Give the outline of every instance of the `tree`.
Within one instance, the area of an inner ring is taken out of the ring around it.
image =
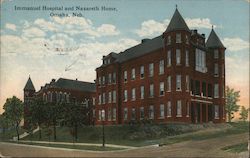
[[[31,113],[29,119],[31,121],[29,121],[31,125],[30,125],[32,130],[33,128],[31,127],[36,127],[37,125],[40,129],[39,130],[39,141],[42,137],[42,129],[41,127],[44,122],[45,122],[46,118],[47,108],[46,103],[44,103],[44,101],[40,98],[38,98],[33,100],[31,105],[30,108]]]
[[[23,102],[15,96],[11,97],[13,98],[7,98],[6,102],[3,107],[5,111],[4,110],[4,115],[6,115],[6,118],[11,122],[13,126],[15,126],[17,137],[19,141],[19,129],[20,123],[23,117],[23,113],[24,109],[23,106]]]
[[[3,137],[4,139],[5,131],[5,130],[9,128],[10,122],[6,117],[4,113],[0,115],[0,127],[2,130]]]
[[[65,103],[64,106],[64,120],[66,124],[70,129],[70,133],[73,137],[74,139],[72,140],[77,141],[78,137],[78,127],[87,123],[88,119],[87,115],[88,109],[88,107],[86,105],[78,103]]]
[[[246,110],[245,106],[241,106],[241,110],[240,115],[240,117],[241,115],[240,120],[243,120],[245,122],[247,120],[248,116],[249,108],[247,109]]]
[[[231,90],[231,88],[227,86],[226,89],[226,105],[225,107],[228,118],[228,121],[231,122],[231,121],[234,117],[234,112],[237,112],[238,111],[240,106],[238,105],[237,104],[238,100],[239,102],[240,95],[240,91],[236,91],[232,88]]]

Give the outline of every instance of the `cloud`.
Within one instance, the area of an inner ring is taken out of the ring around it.
[[[105,36],[106,35],[118,35],[120,33],[114,25],[108,24],[102,24],[101,26],[97,28],[97,32],[101,35]]]
[[[141,37],[152,37],[160,34],[164,32],[166,29],[170,21],[169,19],[166,19],[162,21],[157,21],[150,19],[152,20],[149,20],[142,22],[140,29],[136,29],[134,32]],[[188,27],[192,29],[197,28],[211,29],[211,28],[213,24],[215,28],[219,26],[216,25],[211,23],[211,22],[209,18],[185,18],[185,22],[187,23]],[[220,27],[222,27],[221,25]]]
[[[23,36],[26,37],[44,37],[46,35],[44,31],[36,27],[29,27],[31,28],[24,29],[23,32]]]
[[[201,28],[210,29],[212,28],[212,24],[214,26],[214,28],[218,27],[218,26],[211,23],[210,19],[208,18],[192,18],[194,19],[189,18],[185,18],[186,24],[187,22],[188,27],[193,28]]]
[[[142,22],[141,27],[141,28],[137,30],[135,30],[135,33],[139,35],[141,37],[150,37],[150,36],[158,34],[163,33],[163,32],[166,28],[166,27],[169,22],[169,20],[166,20],[162,22],[158,22],[154,20],[149,20]]]
[[[16,25],[10,23],[6,23],[5,28],[13,31],[16,31]]]
[[[249,42],[242,39],[238,37],[233,37],[235,38],[224,38],[222,41],[226,48],[230,51],[238,51],[246,49],[249,49]]]

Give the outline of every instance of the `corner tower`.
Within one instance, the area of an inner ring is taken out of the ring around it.
[[[208,48],[208,52],[210,55],[210,59],[212,59],[211,61],[213,62],[211,66],[213,70],[212,77],[213,77],[214,85],[213,90],[214,88],[214,101],[213,101],[215,109],[214,108],[215,112],[217,109],[215,108],[218,108],[218,113],[219,111],[218,117],[219,115],[218,121],[221,122],[225,122],[226,115],[225,114],[225,51],[226,49],[212,27],[211,33],[210,34],[207,40],[206,45],[207,50]]]
[[[29,114],[29,107],[34,96],[35,90],[34,86],[30,77],[29,75],[28,81],[27,81],[25,86],[23,90],[24,92],[24,127],[27,127],[28,126],[27,117]]]

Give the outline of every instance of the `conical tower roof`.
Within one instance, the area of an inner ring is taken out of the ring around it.
[[[175,12],[172,18],[171,19],[171,20],[166,30],[166,32],[177,30],[183,30],[190,31],[190,30],[187,25],[183,18],[179,12],[177,8],[176,8]]]
[[[27,82],[24,88],[24,90],[35,90],[34,86],[30,77],[29,77]]]
[[[206,47],[211,48],[225,48],[221,41],[215,32],[213,28],[212,29],[212,30],[208,38],[206,43]]]

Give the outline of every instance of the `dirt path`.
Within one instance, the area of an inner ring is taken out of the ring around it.
[[[90,151],[84,151],[69,149],[60,149],[44,147],[39,147],[15,144],[5,143],[0,143],[0,152],[5,156],[11,156],[18,157],[16,156],[27,157],[31,156],[34,157],[50,157],[54,156],[59,157],[248,157],[247,152],[243,154],[235,154],[226,152],[219,149],[227,146],[244,142],[248,139],[248,133],[243,133],[245,134],[240,134],[234,135],[218,138],[210,139],[199,141],[189,141],[183,142],[161,147],[152,146],[148,147],[141,147],[141,148],[118,151],[103,152],[101,151],[96,152]]]

